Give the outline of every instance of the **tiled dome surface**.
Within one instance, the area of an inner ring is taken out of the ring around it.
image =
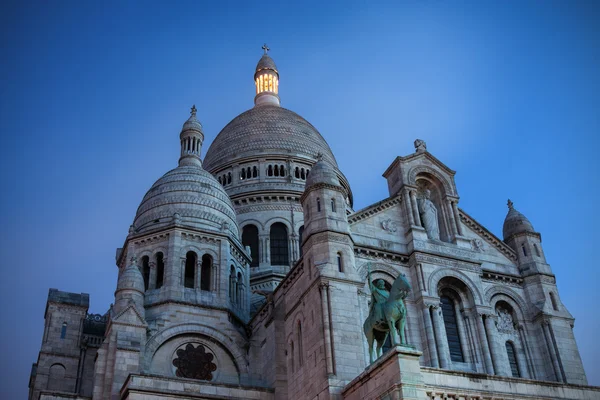
[[[324,160],[337,168],[337,163],[327,143],[317,130],[307,121],[294,112],[278,106],[268,105],[261,105],[253,108],[239,115],[226,125],[212,143],[204,159],[204,168],[208,171],[215,173],[221,168],[232,163],[237,159],[246,156],[256,156],[262,154],[272,156],[280,155],[286,157],[290,155],[300,155],[316,161],[317,154],[321,152]]]

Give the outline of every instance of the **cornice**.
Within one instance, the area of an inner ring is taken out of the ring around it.
[[[353,213],[348,216],[348,222],[351,224],[361,221],[363,219],[370,217],[390,208],[402,202],[402,198],[400,195],[396,195],[366,207]]]

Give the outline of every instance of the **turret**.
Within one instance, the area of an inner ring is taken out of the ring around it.
[[[265,43],[263,46],[264,53],[257,65],[254,76],[256,88],[256,94],[254,102],[256,106],[264,104],[276,105],[280,106],[280,100],[278,94],[279,90],[279,74],[276,66],[272,58],[266,53],[270,50]]]
[[[191,110],[189,119],[185,122],[180,133],[181,149],[179,164],[181,166],[200,166],[202,165],[200,157],[201,155],[201,149],[204,138],[202,126],[196,116],[197,110],[194,104]]]
[[[114,310],[116,314],[118,314],[126,309],[129,305],[133,305],[143,319],[145,315],[144,304],[144,295],[145,289],[143,276],[137,264],[137,257],[132,256],[129,265],[123,270],[118,279],[117,288],[115,292],[115,301]]]

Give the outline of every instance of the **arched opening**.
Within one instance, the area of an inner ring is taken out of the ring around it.
[[[506,349],[510,366],[511,369],[511,373],[513,377],[521,377],[521,375],[517,361],[515,348],[513,343],[509,341],[508,340],[505,344]]]
[[[276,164],[274,167],[274,176],[278,177],[280,175],[279,170],[279,168]]]
[[[244,293],[244,286],[242,274],[239,271],[237,274],[237,281],[236,285],[237,291],[236,296],[238,305],[241,306],[243,305]]]
[[[267,172],[267,176],[273,176],[273,169],[272,165],[268,165]]]
[[[298,235],[299,233],[299,256],[302,257],[302,243],[303,239],[304,225],[300,227],[299,230]]]
[[[156,259],[156,266],[157,270],[156,281],[156,288],[158,289],[162,287],[164,282],[164,256],[162,252],[158,252],[155,257]]]
[[[306,178],[306,172],[304,168],[302,168],[301,171],[300,176],[302,180],[305,180]]]
[[[302,326],[300,321],[298,321],[297,326],[297,331],[298,351],[298,358],[299,366],[303,366],[303,345],[302,330]]]
[[[244,246],[249,246],[251,253],[251,260],[250,267],[259,267],[259,235],[258,228],[254,225],[247,225],[243,227],[242,236],[242,242]]]
[[[205,253],[202,257],[201,268],[200,279],[201,277],[200,287],[201,285],[201,290],[207,291],[211,291],[211,281],[212,261],[213,261],[211,256]]]
[[[553,292],[549,292],[549,295],[553,309],[553,310],[558,311],[558,306],[557,301]]]
[[[66,368],[61,364],[52,364],[49,370],[49,373],[47,389],[52,390],[59,390],[63,389],[65,376],[66,372]]]
[[[143,256],[142,259],[142,273],[144,282],[144,286],[145,290],[148,290],[149,284],[150,272],[149,257],[147,256]]]
[[[522,251],[524,256],[525,256],[529,255],[527,253],[527,251],[524,243],[521,247],[522,247]]]
[[[294,343],[292,340],[290,343],[290,352],[291,370],[293,374],[295,371],[294,352]]]
[[[227,175],[227,183],[230,184],[231,184],[232,179],[232,175],[230,171]]]
[[[60,339],[65,339],[66,335],[67,327],[67,322],[63,322],[61,329]]]
[[[281,165],[279,169],[280,169],[280,173],[279,173],[281,177],[284,177],[285,175],[285,169],[283,165]]]
[[[236,289],[237,291],[236,284],[236,279],[235,268],[232,264],[230,267],[229,286],[229,295],[231,303],[235,304],[237,302],[236,299]]]
[[[331,201],[331,208],[332,212],[336,213],[336,204],[335,199],[332,198]]]
[[[246,171],[243,167],[241,170],[240,176],[240,180],[242,180],[246,179]]]
[[[343,262],[341,253],[338,252],[337,255],[337,260],[338,270],[339,272],[343,272]]]
[[[451,224],[454,219],[450,209],[444,200],[448,194],[443,184],[438,178],[431,174],[425,172],[418,175],[416,179],[416,184],[418,188],[417,205],[421,225],[426,231],[430,239],[443,240],[441,241],[450,242],[453,234],[457,233],[457,226],[452,227]]]
[[[296,179],[299,179],[300,177],[299,167],[295,167],[295,170],[294,175]]]
[[[258,169],[255,165],[253,168],[253,178],[259,177],[258,176]]]
[[[192,251],[188,251],[186,255],[185,269],[184,274],[184,287],[189,288],[195,288],[195,272],[197,261],[197,257],[196,253]]]
[[[277,222],[272,225],[270,231],[270,245],[271,261],[271,265],[289,265],[288,246],[288,236],[287,227],[283,223]]]
[[[459,333],[457,318],[455,311],[455,305],[453,299],[447,295],[440,296],[441,307],[446,334],[450,352],[451,360],[457,362],[464,362],[464,358]]]
[[[320,198],[317,198],[317,211],[319,212],[321,211],[321,207]]]

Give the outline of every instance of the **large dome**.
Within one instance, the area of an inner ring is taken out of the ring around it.
[[[337,167],[337,163],[327,143],[317,130],[307,121],[296,113],[278,106],[277,105],[264,105],[256,106],[238,116],[225,126],[212,143],[204,159],[204,166],[206,170],[215,173],[225,166],[230,165],[232,161],[248,156],[256,156],[262,154],[270,156],[296,156],[305,157],[314,162],[320,152],[324,160]]]
[[[145,232],[166,226],[175,222],[185,226],[216,231],[220,231],[226,227],[239,239],[239,232],[236,221],[236,215],[229,197],[220,183],[209,173],[199,166],[184,166],[180,166],[168,172],[155,182],[144,197],[137,211],[133,226],[136,232]]]

